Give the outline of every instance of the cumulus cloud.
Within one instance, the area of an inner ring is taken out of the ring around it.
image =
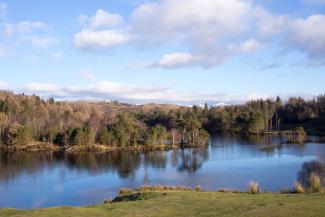
[[[123,18],[118,14],[112,14],[101,9],[96,12],[94,16],[90,17],[83,15],[79,17],[79,21],[84,27],[80,32],[76,33],[74,37],[74,41],[75,47],[79,49],[96,51],[102,50],[106,50],[119,45],[127,43],[130,39],[129,33],[123,29],[116,29],[117,26],[123,22]],[[111,29],[114,27],[115,29]]]
[[[248,40],[247,40],[243,42],[239,45],[238,51],[242,53],[250,53],[254,52],[263,48],[264,46],[263,44],[259,42],[254,39],[250,39]]]
[[[91,28],[108,27],[108,28],[117,26],[123,22],[123,18],[118,14],[112,14],[101,9],[99,10],[97,10],[96,15],[90,18],[90,22],[89,24]]]
[[[77,48],[97,50],[108,49],[112,47],[130,42],[143,48],[151,49],[168,44],[174,47],[175,51],[163,55],[160,60],[147,65],[151,67],[174,68],[198,65],[205,68],[216,66],[233,56],[250,54],[265,48],[276,37],[280,43],[288,44],[287,39],[293,39],[291,44],[308,54],[309,58],[313,58],[317,55],[324,57],[323,32],[323,15],[312,15],[305,19],[292,17],[286,14],[274,14],[254,1],[246,0],[229,0],[225,1],[205,0],[162,0],[158,1],[146,1],[138,5],[131,14],[130,21],[124,26],[119,26],[124,20],[119,14],[112,14],[101,9],[92,17],[81,16],[80,20],[87,24],[85,28],[75,35],[75,44]],[[177,52],[185,49],[191,52]]]
[[[291,21],[289,28],[289,33],[287,41],[290,43],[306,52],[311,58],[320,58],[325,60],[325,27],[325,15],[318,14],[310,16],[305,19],[296,19]]]
[[[200,65],[205,68],[209,68],[214,66],[222,62],[226,59],[228,55],[233,54],[246,54],[253,53],[265,47],[265,45],[254,39],[249,39],[243,42],[242,42],[237,45],[233,44],[229,44],[228,46],[224,47],[218,47],[212,48],[214,47],[207,48],[202,51],[198,50],[192,53],[184,52],[178,52],[166,54],[157,62],[149,65],[147,68],[155,67],[164,68],[171,68],[188,67],[198,65]]]
[[[106,30],[96,31],[88,29],[84,30],[83,30],[75,35],[74,40],[75,46],[78,48],[88,50],[101,50],[111,48],[115,46],[123,44],[129,41],[129,37],[126,33],[115,30]]]
[[[4,37],[9,41],[6,42],[14,41],[15,43],[17,42],[21,43],[22,42],[28,42],[34,46],[38,48],[45,48],[49,46],[49,45],[58,41],[59,40],[54,37],[50,36],[50,26],[42,22],[38,21],[31,21],[25,20],[20,22],[16,23],[7,22],[7,21],[1,24],[0,22],[0,26],[2,27],[1,31]]]
[[[157,63],[152,65],[154,67],[170,68],[187,66],[190,65],[194,64],[195,60],[195,58],[189,53],[185,53],[177,52],[175,53],[167,54],[163,56],[161,60]]]
[[[172,0],[163,0],[159,2],[148,2],[143,4],[136,8],[132,15],[132,25],[131,29],[139,41],[152,43],[164,41],[164,40],[189,41],[192,43],[199,43],[203,42],[207,43],[214,42],[222,36],[226,36],[239,34],[248,27],[246,21],[250,18],[251,6],[247,1],[233,0],[224,1],[206,0],[180,0],[176,1]]]
[[[152,65],[165,68],[199,65],[205,68],[213,67],[218,65],[231,56],[236,55],[245,55],[259,50],[265,48],[265,42],[260,42],[271,35],[277,33],[275,29],[279,29],[283,26],[286,16],[276,16],[257,6],[252,1],[234,0],[225,1],[203,0],[181,0],[177,1],[169,0],[164,0],[157,2],[146,2],[137,7],[132,14],[130,31],[135,42],[146,45],[159,44],[163,43],[167,41],[185,46],[192,51],[186,54],[177,52],[164,55],[161,60]]]

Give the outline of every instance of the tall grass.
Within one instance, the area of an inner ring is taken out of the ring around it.
[[[305,191],[301,183],[297,181],[296,180],[294,187],[294,188],[295,193],[304,193]]]
[[[312,173],[309,178],[310,184],[310,191],[313,192],[321,192],[321,190],[322,190],[320,177],[315,173]]]
[[[253,181],[250,181],[248,185],[248,192],[252,194],[256,194],[260,193],[260,187],[258,183]]]
[[[202,190],[202,189],[201,185],[197,185],[196,187],[195,185],[195,191],[197,192],[201,192]]]

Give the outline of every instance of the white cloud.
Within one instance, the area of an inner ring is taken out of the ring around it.
[[[33,22],[29,21],[20,21],[16,26],[17,31],[21,32],[22,33],[32,33],[34,31],[47,31],[49,28],[49,26],[42,22],[36,21]]]
[[[112,48],[112,47],[126,43],[129,41],[129,37],[126,32],[121,32],[117,30],[108,30],[96,31],[88,29],[85,29],[75,35],[74,40],[75,46],[80,49],[91,50],[102,50]]]
[[[279,15],[273,14],[263,8],[259,7],[257,7],[253,12],[253,18],[252,23],[256,22],[256,26],[252,33],[257,37],[264,39],[268,39],[275,35],[283,32],[286,30],[287,26],[290,21],[290,17],[287,15]]]
[[[156,66],[164,68],[169,68],[180,67],[193,64],[195,60],[194,60],[193,56],[189,53],[181,53],[177,52],[177,53],[166,54],[159,62]]]
[[[239,48],[239,52],[244,53],[250,53],[254,52],[263,48],[264,46],[263,44],[259,42],[254,39],[250,39],[246,41],[244,41],[244,42],[240,44]]]
[[[249,39],[237,45],[230,44],[225,48],[214,48],[206,49],[202,52],[187,53],[181,52],[177,52],[164,55],[158,63],[148,64],[147,68],[155,67],[164,68],[171,68],[188,67],[196,65],[200,65],[205,68],[209,68],[214,66],[222,62],[231,54],[233,55],[238,54],[247,54],[255,52],[265,47],[265,45],[259,42],[254,39]]]
[[[75,34],[74,39],[74,43],[76,48],[87,50],[105,50],[129,42],[130,38],[129,34],[126,30],[112,29],[110,28],[116,27],[123,22],[123,18],[118,14],[114,14],[104,11],[106,10],[99,9],[94,16],[90,17],[83,15],[79,16],[79,21],[84,28],[79,32]]]
[[[225,103],[230,104],[237,103],[241,103],[247,100],[256,98],[261,95],[251,94],[239,96],[231,96],[222,93],[206,94],[193,94],[189,92],[175,90],[162,87],[152,86],[133,85],[107,81],[101,81],[99,82],[92,83],[82,86],[78,85],[58,86],[53,84],[43,83],[32,83],[22,86],[24,87],[19,90],[29,94],[37,94],[46,97],[54,97],[63,100],[89,99],[96,100],[113,100],[118,99],[125,102],[134,103],[175,103],[185,105],[202,104],[208,101],[210,104]]]
[[[319,15],[314,15],[310,16],[305,19],[296,19],[291,21],[289,28],[289,34],[287,40],[290,43],[306,52],[311,58],[320,58],[325,60],[325,27],[325,15],[317,14]]]
[[[167,68],[199,65],[205,68],[214,67],[233,55],[243,55],[254,52],[265,47],[264,43],[254,38],[254,34],[260,27],[257,21],[256,17],[267,16],[266,12],[253,4],[252,1],[234,0],[225,1],[205,0],[161,0],[163,1],[145,3],[136,8],[132,15],[130,31],[134,40],[138,43],[146,45],[155,45],[167,42],[178,45],[186,46],[192,53],[179,53],[177,52],[163,56],[161,60],[152,65],[155,66]],[[246,37],[251,35],[253,36],[240,44],[241,39]],[[267,17],[271,20],[271,16]]]
[[[114,27],[122,23],[123,22],[123,18],[118,14],[112,14],[100,9],[101,10],[97,10],[96,15],[90,18],[90,22],[89,24],[91,28],[108,27]]]
[[[239,34],[245,30],[248,26],[246,21],[250,19],[250,15],[252,6],[248,1],[234,0],[221,1],[209,0],[177,0],[163,0],[158,3],[156,2],[145,3],[139,6],[132,14],[132,26],[131,28],[135,35],[137,35],[139,41],[152,43],[153,42],[160,42],[163,40],[189,41],[194,44],[197,43],[205,43],[216,42],[219,37]]]
[[[79,20],[87,26],[75,35],[75,47],[90,50],[101,50],[127,43],[136,44],[142,48],[151,49],[166,45],[174,47],[175,51],[165,54],[161,59],[145,67],[159,67],[166,68],[196,66],[206,67],[215,67],[229,58],[238,55],[245,55],[259,51],[272,43],[276,43],[280,46],[291,44],[293,48],[297,48],[306,53],[309,58],[325,58],[324,33],[324,15],[311,15],[307,18],[297,18],[287,14],[276,14],[272,13],[253,0],[229,0],[225,1],[207,0],[162,0],[158,1],[142,1],[131,14],[130,22],[125,25],[117,27],[124,20],[120,15],[108,13],[100,8],[93,17],[81,16]],[[177,52],[177,50],[190,50],[186,53]]]

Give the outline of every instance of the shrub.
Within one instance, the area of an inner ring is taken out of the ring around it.
[[[322,190],[321,187],[321,182],[320,178],[317,174],[313,173],[310,176],[309,181],[310,179],[310,191],[313,192],[320,192]]]
[[[253,181],[250,181],[248,185],[248,192],[252,194],[256,194],[260,193],[260,187],[258,183]]]
[[[202,189],[201,185],[197,185],[196,187],[195,185],[195,191],[197,192],[201,192],[202,190]]]
[[[300,182],[305,189],[309,189],[311,186],[311,180],[310,178],[313,173],[319,177],[325,178],[324,176],[325,172],[325,171],[321,163],[317,161],[311,161],[309,162],[305,162],[302,166],[298,173],[298,180],[296,180]]]
[[[294,186],[295,192],[296,193],[304,193],[305,192],[304,188],[300,182],[296,181]]]

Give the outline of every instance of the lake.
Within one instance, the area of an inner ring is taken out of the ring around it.
[[[246,138],[232,135],[226,136],[211,136],[209,147],[205,149],[191,149],[164,151],[157,151],[148,153],[116,152],[101,154],[88,153],[71,155],[63,152],[43,153],[0,152],[0,207],[22,208],[24,209],[66,205],[89,205],[103,202],[107,198],[114,197],[122,187],[134,188],[145,184],[152,185],[160,184],[165,185],[184,185],[192,187],[200,184],[204,190],[213,191],[223,187],[246,191],[248,182],[252,180],[259,182],[263,191],[278,191],[282,189],[292,187],[299,171],[303,163],[315,160],[325,163],[325,144],[308,143],[303,145],[282,144],[281,138],[272,136]]]

